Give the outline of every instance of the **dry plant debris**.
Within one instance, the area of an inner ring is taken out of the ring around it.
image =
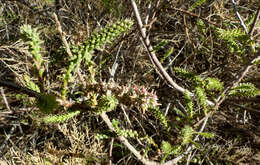
[[[197,0],[193,1],[129,0],[125,1],[107,0],[74,1],[70,0],[0,0],[0,164],[130,164],[260,164],[260,67],[260,45],[259,41],[260,27],[260,6],[258,0],[223,0],[213,1]]]

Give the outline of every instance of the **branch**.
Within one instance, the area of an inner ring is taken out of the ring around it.
[[[217,101],[216,105],[214,106],[212,111],[211,111],[202,119],[194,125],[194,127],[198,127],[203,121],[208,119],[219,107],[225,100],[228,95],[230,91],[231,90],[239,85],[239,84],[242,80],[247,74],[251,68],[255,65],[255,62],[259,60],[260,56],[260,55],[256,55],[252,61],[246,66],[244,68],[242,71],[243,72],[238,73],[236,77],[238,77],[232,84],[232,85],[227,87],[218,98]],[[257,53],[260,54],[260,52]]]
[[[62,28],[57,16],[54,12],[53,14],[53,18],[54,17],[56,23],[57,29],[59,32],[61,36],[62,41],[66,49],[66,51],[70,58],[73,56],[68,43],[65,36],[66,36],[66,33],[62,31]],[[85,82],[83,77],[79,70],[77,68],[77,75],[78,75],[80,80],[82,83],[83,87],[86,87],[86,82]]]
[[[221,25],[218,24],[209,20],[198,15],[185,10],[173,7],[168,9],[171,10],[175,10],[183,13],[197,18],[202,20],[203,21],[208,24],[211,24],[219,28],[222,28]]]
[[[53,15],[53,16],[55,20],[57,29],[60,34],[62,41],[66,49],[67,54],[71,57],[72,57],[72,53],[70,49],[70,47],[65,37],[66,35],[66,33],[62,31],[62,28],[57,16],[54,12]]]
[[[140,15],[135,2],[133,1],[135,0],[131,0],[131,2],[134,12],[138,25],[144,45],[147,50],[149,56],[153,64],[155,65],[163,79],[173,88],[174,88],[178,91],[184,94],[185,91],[188,91],[188,92],[192,98],[193,96],[194,98],[194,94],[187,90],[178,85],[177,83],[173,81],[173,80],[166,71],[163,67],[162,65],[156,56],[151,45],[150,46],[150,41],[148,37],[147,37],[143,28],[143,23],[142,23]],[[208,105],[213,106],[214,106],[214,103],[208,100],[207,101]]]
[[[16,84],[8,81],[2,80],[0,78],[0,86],[6,87],[8,88],[19,92],[24,93],[30,96],[30,97],[34,97],[39,98],[41,94],[30,89]]]
[[[149,57],[150,58],[152,63],[155,65],[163,79],[173,88],[174,88],[178,91],[184,94],[185,91],[188,91],[188,94],[192,97],[194,97],[194,94],[191,92],[181,87],[176,83],[173,80],[166,71],[161,64],[157,58],[150,43],[148,36],[146,36],[145,31],[143,28],[143,24],[135,2],[134,0],[131,0],[132,7],[134,11],[134,12],[138,25],[141,34],[142,40],[144,45],[147,50]],[[168,165],[175,164],[180,160],[188,153],[193,149],[193,145],[191,143],[185,152],[183,153],[176,158],[164,163],[164,165]],[[205,119],[203,125],[200,130],[202,132],[204,129],[207,122],[208,116],[206,120]],[[212,102],[208,100],[207,99],[206,103],[212,107],[216,105]],[[198,140],[198,136],[196,136],[194,140]]]
[[[260,7],[259,7],[255,16],[253,23],[249,32],[250,37],[252,38],[253,33],[258,21],[258,20],[260,16]]]
[[[118,138],[120,141],[122,143],[136,156],[138,160],[142,162],[143,164],[148,165],[159,165],[159,163],[145,159],[140,153],[140,152],[135,149],[128,141],[124,136],[118,136]],[[109,128],[111,130],[116,133],[117,133],[112,124],[110,120],[105,112],[102,112],[100,115],[101,117],[107,125]]]
[[[248,34],[248,30],[246,26],[239,13],[237,7],[236,2],[233,0],[232,1],[232,2],[236,15],[238,18],[240,22],[240,24],[246,33],[247,34]]]
[[[6,144],[16,129],[17,127],[17,125],[13,125],[11,129],[8,134],[7,134],[5,139],[2,143],[0,147],[0,157],[2,157],[4,155],[2,150],[4,149]]]
[[[233,106],[236,106],[242,109],[256,114],[260,115],[260,110],[259,109],[255,109],[248,107],[247,107],[243,105],[242,105],[232,102],[227,103]]]

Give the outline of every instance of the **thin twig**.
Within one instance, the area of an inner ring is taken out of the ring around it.
[[[165,70],[157,58],[155,54],[151,45],[150,46],[150,41],[148,37],[147,37],[143,28],[143,26],[140,15],[135,2],[134,0],[131,0],[131,3],[134,11],[135,17],[137,21],[142,38],[144,45],[146,48],[148,52],[148,54],[152,62],[156,67],[159,71],[160,75],[164,78],[163,79],[167,81],[170,86],[174,88],[180,92],[184,94],[185,91],[187,91],[190,96],[194,97],[194,94],[187,90],[181,87],[176,83],[175,83],[169,75]],[[165,165],[174,164],[175,164],[180,160],[188,153],[193,149],[193,145],[189,145],[188,149],[183,153],[176,158],[169,161],[165,163]],[[199,130],[203,131],[207,122],[208,116],[206,120],[204,120],[204,123],[201,129]],[[207,104],[211,106],[215,106],[216,105],[212,102],[208,100],[207,99]],[[198,136],[196,136],[194,140],[198,140]]]
[[[114,142],[114,138],[112,138],[111,141],[109,153],[109,165],[112,165],[112,154]]]
[[[118,138],[122,144],[123,143],[136,157],[136,158],[144,164],[147,165],[159,165],[159,163],[145,159],[140,153],[140,152],[135,149],[128,141],[124,136],[120,136],[119,134]],[[105,112],[102,112],[100,115],[101,117],[107,125],[109,128],[111,130],[116,133],[116,131],[113,126],[110,120]]]
[[[121,42],[117,51],[114,62],[111,68],[110,70],[109,68],[110,74],[109,82],[114,82],[114,80],[115,74],[119,64],[118,63],[119,56],[121,48],[122,48],[123,42]]]
[[[62,41],[66,49],[66,51],[70,58],[71,57],[73,56],[68,43],[65,36],[66,36],[66,33],[62,31],[61,25],[56,14],[54,13],[53,12],[53,16],[56,22],[57,29],[59,32],[61,36]],[[86,87],[86,82],[85,82],[83,77],[78,68],[77,69],[77,75],[78,75],[81,82],[84,88]]]
[[[160,8],[159,6],[161,1],[159,0],[158,0],[156,4],[155,9],[150,20],[151,20],[149,24],[148,23],[147,21],[145,26],[144,24],[144,26],[148,27],[146,28],[148,32],[149,32],[152,27],[152,24],[156,21],[156,17],[155,17],[157,12],[159,12]]]
[[[61,36],[62,41],[66,49],[67,54],[71,57],[72,57],[72,53],[70,49],[70,47],[66,39],[66,33],[62,31],[62,28],[57,16],[54,12],[53,15],[53,16],[56,22],[57,29]]]
[[[248,34],[248,30],[246,26],[239,13],[237,7],[236,2],[233,0],[232,1],[232,2],[236,15],[240,22],[240,24],[246,33],[247,34]]]
[[[0,91],[1,89],[1,94],[2,96],[7,109],[10,111],[12,111],[9,106],[8,102],[5,95],[3,88],[1,86]]]
[[[252,36],[255,28],[257,24],[258,20],[260,16],[260,7],[259,7],[255,16],[253,23],[249,32],[249,34],[252,40]]]
[[[233,102],[229,102],[228,104],[239,107],[240,108],[244,109],[250,112],[255,113],[260,115],[260,110],[255,109],[241,105]]]
[[[184,13],[184,14],[192,16],[202,20],[203,21],[208,24],[211,24],[219,28],[222,28],[221,25],[218,24],[209,20],[198,15],[185,10],[174,7],[170,7],[172,8],[167,8],[167,10],[174,10]]]
[[[229,102],[230,101],[239,103],[244,102],[253,102],[260,103],[260,98],[254,97],[255,98],[241,97],[239,98],[228,98],[224,101],[227,102]]]
[[[255,65],[254,62],[255,64],[256,60],[258,60],[260,56],[258,55],[256,55],[254,59],[246,66],[244,68],[241,73],[240,73],[235,77],[239,77],[232,83],[232,85],[227,87],[218,98],[217,101],[216,105],[214,106],[212,111],[211,111],[202,119],[194,125],[194,127],[198,127],[204,120],[208,120],[208,119],[219,107],[225,100],[227,96],[231,89],[232,89],[238,86],[239,84],[242,80],[247,74],[251,68]]]
[[[139,29],[140,30],[142,39],[145,47],[146,47],[147,51],[152,63],[155,65],[163,79],[173,88],[174,88],[178,91],[184,94],[185,91],[187,91],[193,98],[194,94],[189,91],[188,90],[183,88],[173,81],[173,80],[166,71],[163,67],[161,63],[159,61],[155,54],[151,45],[150,46],[150,41],[148,37],[146,35],[143,29],[143,23],[142,23],[140,15],[135,2],[133,1],[135,0],[131,0],[131,2],[135,15],[135,17],[137,21]],[[213,106],[214,106],[214,103],[208,100],[207,101],[208,105]]]
[[[22,94],[26,94],[31,97],[39,98],[43,95],[42,94],[34,91],[26,87],[24,87],[15,83],[3,80],[0,79],[0,87],[6,87],[17,92],[24,93]],[[77,107],[81,105],[74,103],[76,102],[70,101],[66,101],[65,99],[65,101],[58,97],[56,97],[56,101],[62,106],[67,107],[71,107],[73,106]],[[86,108],[85,106],[84,108]]]
[[[9,132],[6,136],[6,137],[4,141],[0,147],[0,153],[4,153],[1,151],[4,149],[7,142],[10,138],[12,134],[13,134],[17,127],[17,125],[13,125],[13,126]],[[1,157],[4,155],[0,154],[0,158]]]

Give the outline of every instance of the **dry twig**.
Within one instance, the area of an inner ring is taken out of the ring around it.
[[[73,56],[71,51],[70,48],[70,47],[65,37],[66,35],[66,33],[62,31],[61,25],[56,14],[54,13],[53,12],[53,16],[56,22],[57,29],[59,32],[61,36],[61,38],[66,49],[66,51],[70,58],[71,57]],[[79,70],[77,68],[77,73],[81,82],[84,88],[85,86],[86,88],[86,82],[85,82],[83,77]]]
[[[143,164],[148,165],[159,165],[159,163],[145,159],[140,153],[140,152],[135,149],[128,141],[124,136],[118,136],[118,138],[121,142],[122,143],[136,156],[138,160],[140,160]],[[105,112],[102,112],[100,115],[101,117],[107,125],[109,128],[111,130],[116,133],[116,131],[113,126],[110,120]]]
[[[232,1],[232,2],[236,15],[240,22],[240,24],[246,33],[247,34],[248,34],[248,30],[246,26],[239,13],[237,7],[236,2],[233,0]]]

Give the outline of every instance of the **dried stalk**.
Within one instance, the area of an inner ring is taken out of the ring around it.
[[[141,20],[141,18],[135,2],[133,1],[135,0],[131,0],[132,5],[135,15],[138,25],[141,35],[145,48],[146,46],[147,51],[152,63],[153,63],[158,71],[162,77],[170,86],[170,87],[174,88],[178,91],[184,94],[185,91],[188,91],[188,93],[192,96],[190,97],[194,97],[194,94],[189,91],[186,89],[183,88],[173,81],[173,80],[166,71],[163,67],[162,65],[156,56],[150,43],[150,41],[148,37],[146,35],[144,31],[143,24]],[[213,106],[214,106],[214,103],[208,100],[207,101],[208,105]]]
[[[53,16],[56,22],[57,29],[59,32],[61,36],[62,41],[66,49],[66,51],[70,58],[71,57],[73,56],[71,51],[70,48],[70,47],[65,37],[66,35],[66,33],[62,31],[61,25],[56,14],[54,13],[53,12]],[[78,68],[77,69],[77,75],[78,75],[81,82],[84,88],[85,86],[86,88],[86,82],[85,82],[83,77]]]
[[[260,16],[260,6],[258,9],[255,17],[253,23],[249,32],[249,34],[252,40],[252,36],[258,21]]]
[[[136,156],[138,160],[142,162],[143,164],[148,165],[158,165],[160,164],[154,161],[151,161],[147,159],[146,159],[132,146],[124,136],[118,136],[118,138],[132,153]],[[116,134],[116,132],[110,120],[105,112],[102,112],[100,115],[101,117],[107,125],[108,126],[110,130],[114,131]]]
[[[232,1],[232,2],[236,15],[240,22],[240,24],[246,33],[247,34],[248,34],[248,30],[246,26],[239,13],[237,7],[236,2],[233,0]]]

